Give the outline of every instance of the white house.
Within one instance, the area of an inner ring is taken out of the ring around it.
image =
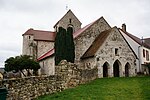
[[[124,24],[122,24],[122,29],[119,29],[122,34],[126,40],[127,40],[129,44],[136,54],[138,58],[136,62],[137,70],[137,72],[145,72],[145,70],[147,74],[149,74],[149,70],[145,65],[145,64],[150,63],[150,38],[142,39],[139,38],[131,34],[126,31],[126,25]]]

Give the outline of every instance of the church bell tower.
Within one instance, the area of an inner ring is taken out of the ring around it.
[[[80,29],[81,28],[81,24],[82,24],[79,20],[74,14],[71,10],[67,10],[69,11],[57,22],[54,26],[55,31],[57,32],[59,27],[63,27],[65,29],[69,28],[67,27],[72,27],[74,32]]]

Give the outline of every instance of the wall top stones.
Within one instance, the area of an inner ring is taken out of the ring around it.
[[[97,69],[83,70],[80,69],[80,66],[71,63],[65,62],[67,61],[62,61],[59,66],[56,66],[56,75],[46,76],[40,76],[24,78],[13,79],[5,80],[0,80],[0,87],[5,87],[8,89],[8,93],[7,100],[30,100],[42,95],[49,94],[62,91],[63,90],[68,88],[78,86],[76,85],[82,84],[88,82],[97,78]]]

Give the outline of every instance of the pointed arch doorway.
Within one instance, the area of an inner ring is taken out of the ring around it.
[[[113,73],[114,77],[120,77],[120,68],[119,70],[121,63],[120,64],[119,60],[116,60],[113,65]]]
[[[109,65],[106,61],[103,65],[103,77],[108,77],[108,69]]]
[[[125,68],[125,77],[129,77],[129,72],[130,64],[128,63],[126,63]]]

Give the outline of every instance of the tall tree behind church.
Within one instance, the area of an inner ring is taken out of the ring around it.
[[[68,27],[67,30],[67,39],[66,37],[67,45],[66,43],[67,47],[66,45],[67,50],[66,59],[69,63],[70,62],[74,63],[75,53],[75,47],[73,39],[73,28],[72,27]]]
[[[75,54],[74,50],[75,50],[73,39],[73,29],[70,27],[67,28],[67,33],[66,30],[63,28],[61,27],[60,26],[56,36],[55,41],[55,46],[54,44],[55,52],[55,65],[58,65],[61,60],[68,60],[66,61],[74,63]]]
[[[62,34],[64,30],[62,27],[59,27],[58,31],[56,35],[54,47],[55,49],[55,65],[59,65],[57,64],[63,59],[62,55],[63,56],[62,52],[63,44]]]

